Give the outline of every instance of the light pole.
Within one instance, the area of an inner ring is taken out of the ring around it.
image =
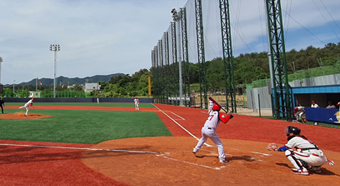
[[[0,86],[1,84],[1,64],[3,61],[3,60],[0,56]]]
[[[55,99],[56,95],[56,65],[57,51],[60,51],[60,45],[58,44],[51,44],[50,47],[50,51],[54,51],[54,83],[53,96]]]
[[[37,84],[38,76],[36,79],[36,93],[37,91]]]
[[[178,26],[178,37],[179,41],[178,44],[179,48],[178,46],[179,56],[179,83],[180,91],[179,89],[180,93],[180,106],[183,106],[183,98],[182,81],[182,74],[181,57],[181,50],[180,33],[180,23]],[[171,12],[173,15],[173,19],[175,22],[179,22],[181,19],[181,13],[180,15],[181,11],[178,15],[178,13],[174,7]]]
[[[14,89],[15,91],[14,87],[15,79],[13,82],[13,95],[14,93]]]

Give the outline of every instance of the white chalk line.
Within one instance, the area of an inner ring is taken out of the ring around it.
[[[172,158],[169,157],[164,154],[159,154],[155,156],[160,157],[170,160],[182,163],[185,163],[191,165],[202,167],[215,170],[221,170],[221,169],[226,167],[227,166],[213,167],[209,166],[195,163],[190,162],[186,161],[184,161]]]
[[[0,146],[13,146],[18,147],[37,148],[51,148],[62,149],[81,150],[97,151],[116,152],[120,152],[136,154],[151,154],[156,156],[157,157],[161,157],[169,160],[183,163],[195,166],[216,170],[220,170],[227,167],[227,166],[212,167],[210,166],[194,163],[177,159],[166,156],[171,154],[169,153],[161,154],[157,152],[149,151],[138,151],[132,150],[114,149],[110,149],[90,148],[74,147],[56,146],[36,145],[13,144],[6,144],[0,143]],[[258,152],[255,152],[251,151],[251,153],[263,155],[268,156],[272,156],[269,154],[262,153]],[[258,159],[251,157],[252,160],[257,161],[262,161],[263,163],[263,160]],[[232,154],[225,154],[228,155],[232,156]]]
[[[0,143],[0,146],[11,146],[18,147],[37,148],[53,148],[60,149],[79,150],[99,151],[114,152],[120,152],[136,154],[151,154],[156,156],[157,157],[161,157],[170,160],[178,162],[180,162],[196,166],[204,167],[210,169],[219,170],[224,167],[212,167],[204,165],[198,164],[180,160],[166,156],[167,155],[171,154],[170,153],[160,154],[158,152],[146,151],[136,151],[132,150],[112,149],[108,149],[90,148],[74,147],[56,146],[36,145],[32,145],[16,144]]]
[[[196,139],[197,140],[199,140],[199,138],[198,138],[191,133],[185,128],[180,124],[168,115],[162,110],[153,104],[156,108],[160,111],[175,123],[184,130],[190,135]],[[217,167],[215,168],[203,165],[196,164],[189,162],[181,161],[189,164],[191,164],[204,167],[209,167],[211,169],[219,170],[222,169]],[[265,156],[272,156],[269,154],[259,152],[251,151],[250,151],[250,153],[257,154]],[[258,159],[251,157],[250,159],[255,161],[259,161],[263,162],[263,160],[259,159]],[[204,144],[209,147],[215,147],[212,145],[210,145],[206,143]],[[172,112],[171,113],[177,116],[178,117],[180,116],[178,116]],[[235,149],[231,148],[234,150],[238,150],[240,149]],[[169,158],[167,159],[171,159],[173,158]],[[203,113],[202,110],[201,112]],[[178,161],[180,160],[175,160]],[[223,165],[222,167],[224,168]]]
[[[251,153],[258,154],[266,156],[270,156],[272,155],[264,153],[258,152],[250,151]]]
[[[170,119],[185,131],[190,135],[193,137],[197,140],[199,140],[199,138],[198,138],[185,128],[171,117],[162,110],[155,105],[153,104],[156,108]],[[213,147],[213,146],[206,143],[204,143],[205,145],[209,147]]]
[[[178,115],[173,112],[171,112],[172,114],[183,120],[184,120],[186,119]]]
[[[55,146],[36,145],[32,145],[14,144],[6,144],[0,143],[1,146],[10,146],[23,147],[27,147],[44,148],[52,148],[63,149],[80,150],[100,151],[117,152],[125,152],[129,153],[144,154],[157,154],[157,152],[147,151],[137,151],[131,150],[113,149],[107,149],[91,148],[73,147]]]

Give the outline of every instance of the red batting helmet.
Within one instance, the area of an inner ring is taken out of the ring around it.
[[[222,108],[217,104],[214,104],[212,108],[213,111],[218,111]]]

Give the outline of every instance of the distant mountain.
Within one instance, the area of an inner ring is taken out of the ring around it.
[[[56,84],[59,85],[67,85],[65,86],[76,84],[85,84],[85,82],[92,83],[96,83],[100,81],[104,82],[108,82],[111,78],[111,77],[115,77],[119,75],[125,76],[124,75],[126,74],[120,73],[115,73],[117,74],[103,75],[96,75],[91,77],[77,78],[79,77],[74,78],[70,78],[61,76],[56,78]],[[40,81],[42,84],[43,85],[49,86],[53,86],[54,79],[48,78],[41,78],[39,79],[34,79],[28,82],[23,82],[18,84],[23,86],[30,85],[36,85],[36,82],[38,85]],[[10,86],[8,85],[3,85],[6,86]]]

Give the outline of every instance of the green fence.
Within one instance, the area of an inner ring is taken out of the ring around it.
[[[337,65],[319,67],[303,70],[298,71],[292,74],[289,74],[288,77],[288,81],[290,82],[296,80],[300,80],[308,78],[312,78],[322,76],[330,75],[335,74],[339,74],[340,72],[340,63],[335,64]],[[270,81],[270,79],[259,79],[261,80],[256,80],[251,83],[246,85],[247,89],[262,87],[268,86],[268,81]]]

